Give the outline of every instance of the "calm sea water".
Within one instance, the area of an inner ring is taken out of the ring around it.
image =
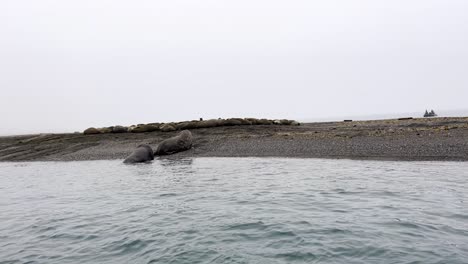
[[[118,161],[0,163],[0,263],[290,263],[468,263],[468,163],[444,162],[392,162],[306,159],[240,158],[199,158],[179,160],[157,160],[149,164],[125,165]]]

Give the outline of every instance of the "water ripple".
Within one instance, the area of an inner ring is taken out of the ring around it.
[[[296,159],[201,158],[180,160],[163,159],[136,166],[121,166],[120,161],[32,163],[0,163],[0,264],[13,263],[289,263],[465,263],[468,258],[468,209],[465,205],[468,200],[468,163],[444,162],[396,162]]]

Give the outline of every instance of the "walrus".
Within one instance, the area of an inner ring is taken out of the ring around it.
[[[141,144],[122,162],[127,163],[137,163],[146,162],[152,160],[154,160],[154,154],[152,149],[149,145],[145,144]]]
[[[155,153],[153,154],[158,155],[168,155],[187,150],[191,148],[193,140],[191,132],[188,130],[184,130],[179,133],[179,135],[169,138],[161,142],[156,149]]]

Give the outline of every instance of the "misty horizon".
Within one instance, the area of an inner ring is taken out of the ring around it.
[[[462,109],[465,114],[468,91],[468,1],[385,1],[381,0],[312,2],[306,1],[238,1],[234,2],[206,1],[195,2],[185,1],[158,2],[146,1],[132,3],[125,1],[48,1],[3,1],[0,5],[0,73],[0,110],[2,114],[0,135],[82,131],[86,128],[156,122],[182,121],[203,118],[253,117],[277,119],[313,120],[420,112],[433,109],[438,113]]]
[[[395,119],[405,117],[422,118],[424,113],[420,111],[414,111],[412,112],[379,113],[375,114],[351,115],[345,115],[345,114],[337,116],[322,117],[308,118],[296,119],[292,118],[292,119],[302,123],[325,122],[336,122],[348,119],[356,121],[376,120]],[[128,126],[147,123],[172,122],[176,122],[191,121],[188,119],[181,119],[179,120],[169,120],[165,121],[155,120],[148,120],[144,122],[120,123],[110,123],[98,124],[94,126],[86,126],[75,129],[63,130],[53,130],[22,132],[22,133],[0,134],[0,136],[5,136],[22,135],[48,133],[70,133],[83,132],[86,128],[93,127],[99,128],[115,126]],[[468,117],[468,109],[459,109],[457,110],[449,110],[435,111],[438,117]],[[260,116],[242,117],[230,117],[226,116],[218,118],[265,118]],[[281,118],[273,118],[277,120]],[[216,117],[211,119],[217,119]],[[198,120],[197,118],[192,120]]]

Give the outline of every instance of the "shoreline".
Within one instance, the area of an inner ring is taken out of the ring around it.
[[[162,156],[162,158],[219,157],[265,157],[373,160],[412,161],[468,161],[468,117],[444,117],[442,118],[422,118],[402,120],[395,119],[362,121],[305,123],[298,126],[271,126],[267,125],[233,126],[191,129],[194,139],[194,144],[191,150],[168,156]],[[10,136],[0,137],[0,161],[67,161],[90,160],[108,160],[123,159],[132,152],[137,145],[145,143],[155,149],[158,143],[167,138],[176,135],[179,131],[165,132],[155,131],[142,133],[104,134],[89,135],[77,134],[45,134]]]
[[[304,157],[296,156],[292,157],[282,156],[183,156],[179,157],[163,156],[155,156],[154,160],[146,162],[131,164],[125,164],[129,166],[141,164],[150,164],[156,161],[163,161],[174,162],[181,161],[181,162],[194,159],[276,159],[281,160],[285,159],[312,160],[327,160],[331,161],[336,160],[363,161],[388,162],[438,162],[463,163],[468,162],[468,159],[445,159],[436,157],[425,159],[407,159],[399,157],[353,157],[339,156],[309,157],[311,156]],[[70,160],[46,160],[36,159],[34,160],[19,160],[11,161],[1,160],[0,164],[13,163],[63,163],[103,161],[122,161],[125,159],[92,159]]]

